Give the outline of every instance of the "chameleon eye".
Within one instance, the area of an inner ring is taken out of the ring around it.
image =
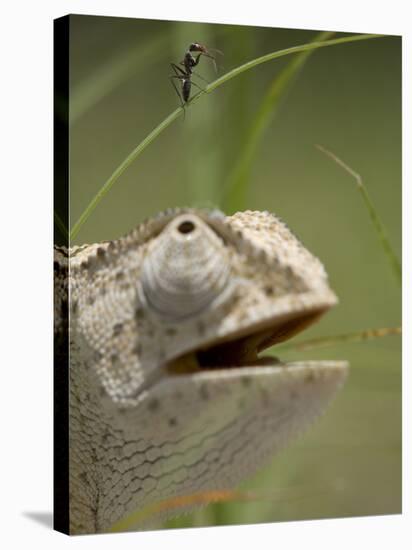
[[[227,250],[222,239],[205,223],[194,215],[181,215],[174,219],[150,244],[142,266],[141,287],[143,301],[148,309],[167,321],[184,319],[198,314],[222,294],[227,284],[230,270],[230,264]]]
[[[194,231],[196,227],[194,223],[190,220],[185,220],[180,223],[177,228],[180,233],[185,234],[190,233]]]

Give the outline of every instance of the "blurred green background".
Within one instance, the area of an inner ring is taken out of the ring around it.
[[[401,324],[401,290],[374,230],[353,179],[314,147],[318,142],[337,154],[362,176],[398,256],[401,250],[401,37],[382,38],[328,47],[313,52],[284,94],[276,112],[266,119],[267,128],[252,154],[250,170],[242,172],[244,193],[224,194],[244,153],[256,114],[273,80],[292,62],[292,56],[270,61],[236,77],[196,103],[149,145],[142,155],[125,171],[79,232],[73,244],[117,238],[157,211],[174,206],[224,206],[228,212],[240,208],[272,211],[283,219],[309,249],[324,262],[341,304],[297,340]],[[168,522],[166,526],[194,526],[401,513],[401,343],[399,335],[372,341],[338,345],[303,353],[284,350],[281,359],[349,359],[352,368],[347,384],[325,416],[309,431],[241,487],[257,495],[251,501],[213,504],[190,515]],[[72,226],[103,183],[140,141],[181,103],[167,78],[172,74],[169,62],[180,62],[191,41],[197,41],[225,53],[217,58],[219,76],[239,65],[267,53],[311,41],[318,31],[156,21],[87,16],[70,16],[70,201]],[[210,82],[216,78],[212,62],[204,57],[196,70]]]

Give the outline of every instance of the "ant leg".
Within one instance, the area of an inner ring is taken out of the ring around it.
[[[185,120],[186,112],[186,105],[184,101],[181,93],[177,88],[175,84],[174,79],[179,79],[177,80],[182,81],[183,79],[183,77],[171,75],[169,78],[179,98],[181,104],[181,108],[183,109],[184,120]]]
[[[200,60],[200,58],[202,54],[201,52],[196,58],[192,58],[194,59],[192,66],[194,66],[198,65],[198,64]]]
[[[181,94],[175,84],[174,79],[182,80],[182,77],[173,75],[169,77],[169,78],[180,100],[182,108],[185,108],[185,105]]]
[[[174,72],[176,77],[180,78],[184,77],[187,78],[187,73],[177,65],[174,63],[170,63],[171,66]]]
[[[216,59],[214,55],[212,55],[212,52],[215,52],[222,56],[223,54],[224,53],[219,50],[215,49],[208,49],[204,46],[200,44],[194,43],[189,48],[189,52],[195,51],[199,51],[201,52],[195,59],[193,66],[197,65],[199,63],[199,59],[202,54],[212,60],[214,68],[216,73],[218,72],[217,69]]]
[[[218,73],[218,66],[216,62],[216,57],[210,53],[213,52],[218,54],[221,56],[225,55],[223,53],[223,52],[217,49],[211,49],[207,51],[209,55],[207,55],[210,59],[211,57],[214,66],[215,72]]]
[[[217,66],[216,62],[215,57],[210,54],[209,52],[204,51],[198,55],[195,59],[195,61],[193,64],[193,66],[195,66],[199,63],[201,55],[203,54],[205,56],[211,59],[216,73],[218,72],[217,70]],[[195,74],[194,72],[193,74]]]

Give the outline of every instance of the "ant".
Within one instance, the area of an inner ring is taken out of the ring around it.
[[[204,45],[197,43],[191,43],[189,48],[180,64],[185,68],[183,69],[174,63],[170,63],[175,74],[170,76],[170,79],[181,102],[182,108],[185,108],[185,106],[189,100],[192,84],[199,88],[202,91],[204,91],[199,85],[192,81],[193,68],[198,65],[201,56],[204,55],[212,59],[216,70],[217,70],[216,65],[215,58]],[[180,80],[182,88],[180,93],[174,82],[175,79]],[[192,52],[200,52],[195,58],[192,54]],[[221,54],[220,50],[213,50]],[[200,75],[195,75],[204,80]]]

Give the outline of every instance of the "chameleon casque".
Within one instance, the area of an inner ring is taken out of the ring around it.
[[[106,532],[116,523],[142,509],[167,499],[209,491],[233,488],[265,462],[321,414],[347,376],[348,363],[335,361],[285,363],[260,354],[268,347],[285,340],[306,328],[337,302],[321,262],[307,251],[281,220],[267,212],[239,212],[229,217],[218,211],[179,209],[165,212],[145,222],[119,240],[69,248],[55,248],[55,328],[57,340],[68,329],[70,350],[69,439],[70,534]],[[187,505],[171,509],[159,508],[156,521],[189,509]],[[69,311],[68,323],[63,321],[62,311]],[[146,529],[147,521],[132,527]]]

